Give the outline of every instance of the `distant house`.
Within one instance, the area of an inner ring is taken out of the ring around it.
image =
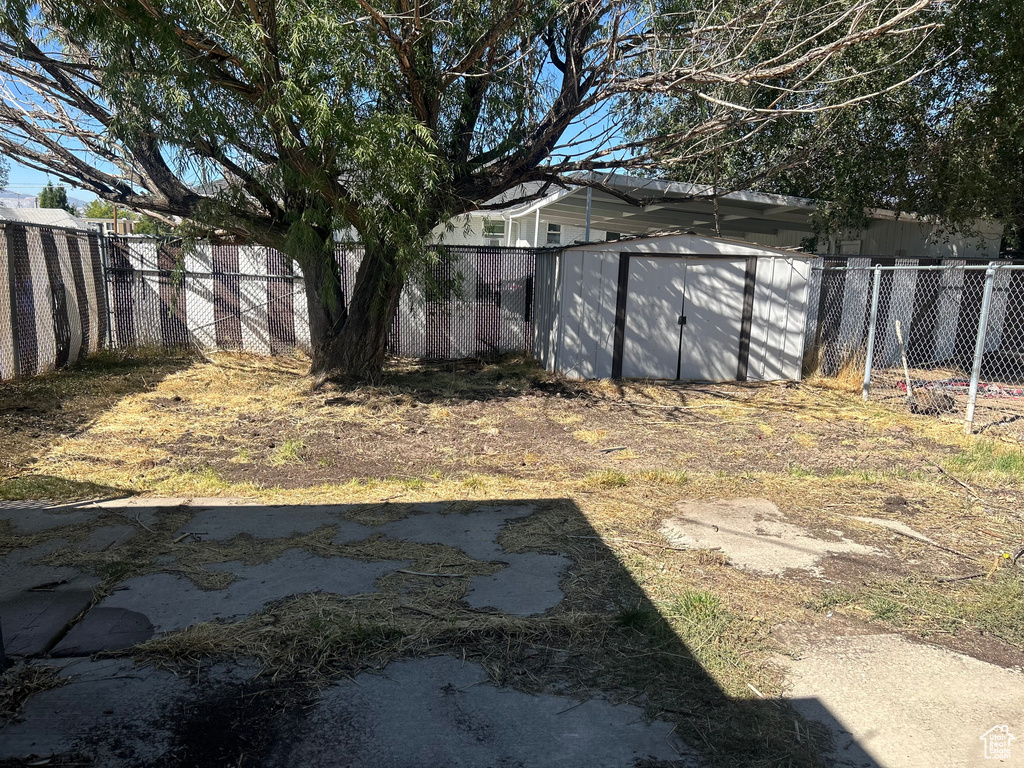
[[[14,222],[78,229],[86,229],[85,222],[63,209],[33,208],[12,208],[0,207],[0,222]]]
[[[115,233],[125,235],[134,233],[134,220],[124,217],[119,217],[116,221],[112,218],[85,218],[83,220],[89,227],[100,231],[104,234],[110,235]]]
[[[817,205],[808,199],[744,191],[719,196],[717,229],[714,203],[706,197],[709,189],[677,182],[595,174],[604,186],[633,199],[648,202],[640,207],[608,192],[576,187],[565,189],[551,186],[547,192],[533,201],[499,207],[503,200],[513,202],[542,193],[543,186],[535,182],[515,188],[489,203],[498,207],[460,216],[438,235],[445,244],[539,247],[602,242],[625,236],[643,236],[669,231],[691,231],[699,235],[731,238],[774,248],[796,249],[815,234],[810,218]],[[997,257],[1003,228],[983,221],[976,224],[982,237],[934,237],[934,226],[916,216],[873,209],[867,228],[846,238],[818,244],[817,252],[850,255],[869,255],[918,258]]]

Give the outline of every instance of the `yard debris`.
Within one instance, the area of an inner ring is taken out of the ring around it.
[[[615,446],[611,447],[603,448],[599,449],[599,452],[604,453],[609,453],[621,451],[628,449],[626,446]]]
[[[941,544],[926,536],[899,522],[874,518],[857,516],[851,516],[851,519],[880,527],[899,535],[921,543],[927,544],[933,547],[972,561],[976,561],[977,557]]]

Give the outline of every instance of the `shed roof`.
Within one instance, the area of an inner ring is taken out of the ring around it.
[[[12,208],[0,207],[0,222],[12,222],[69,228],[82,229],[87,228],[84,222],[63,209],[31,208]]]

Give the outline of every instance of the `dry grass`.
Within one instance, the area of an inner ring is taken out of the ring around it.
[[[16,719],[26,701],[32,696],[43,691],[59,687],[67,683],[69,679],[60,677],[58,670],[53,667],[18,663],[0,673],[0,732],[7,722]]]

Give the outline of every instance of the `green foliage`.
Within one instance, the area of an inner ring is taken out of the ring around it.
[[[967,450],[952,456],[946,463],[947,467],[956,474],[970,480],[995,482],[1016,485],[1024,485],[1024,451],[1017,447],[999,444],[991,440],[979,439]]]
[[[876,97],[840,110],[788,115],[753,134],[741,125],[717,135],[705,154],[665,165],[665,173],[675,178],[717,185],[724,190],[749,187],[819,200],[816,225],[820,235],[841,237],[845,231],[861,229],[866,224],[865,211],[872,207],[921,214],[937,224],[940,234],[953,231],[975,234],[977,219],[999,220],[1007,226],[1006,246],[1024,250],[1024,69],[1024,6],[1015,0],[936,4],[926,19],[937,26],[920,45],[897,56],[884,38],[849,50],[825,64],[822,77],[835,83],[827,95],[834,104],[855,100],[859,94],[880,91]],[[633,122],[634,133],[672,133],[708,113],[707,101],[693,97],[662,102],[647,119]],[[714,92],[718,98],[749,103],[756,89],[730,83]],[[762,108],[785,107],[772,94],[760,92]],[[819,238],[811,238],[805,245],[816,248]]]
[[[156,236],[168,234],[172,229],[163,222],[150,216],[142,214],[135,222],[133,226],[133,233],[141,235],[151,235]]]
[[[48,181],[46,185],[38,196],[38,204],[40,208],[51,209],[62,209],[67,211],[73,215],[77,213],[76,208],[68,202],[67,191],[65,187],[61,186],[54,187],[52,183]]]
[[[114,205],[110,202],[96,198],[86,205],[82,212],[83,217],[88,218],[113,218],[114,212]]]
[[[26,0],[6,0],[0,71],[42,102],[67,104],[68,114],[40,112],[0,124],[0,151],[77,179],[126,207],[189,219],[218,236],[279,247],[301,266],[311,300],[314,372],[337,335],[354,349],[365,339],[384,339],[403,283],[429,260],[436,227],[528,182],[571,184],[571,175],[592,170],[649,170],[697,152],[709,136],[752,121],[727,105],[699,130],[624,143],[616,112],[644,121],[671,94],[717,93],[718,82],[773,82],[779,61],[825,93],[831,85],[815,75],[819,44],[846,45],[847,14],[863,2],[868,26],[890,17],[910,0],[765,3],[754,0],[695,3],[666,0],[653,3],[451,0],[407,9],[356,0],[282,0],[268,5],[197,0],[168,0],[155,6],[135,0],[39,4]],[[333,257],[337,232],[367,249],[346,316]],[[353,375],[379,374],[383,353],[378,343]],[[915,34],[886,37],[889,53],[914,45]],[[744,85],[755,104],[772,89]],[[70,71],[64,61],[84,54],[89,63]],[[823,100],[809,89],[789,100]],[[856,39],[881,35],[861,25]],[[81,157],[102,158],[91,167]]]

